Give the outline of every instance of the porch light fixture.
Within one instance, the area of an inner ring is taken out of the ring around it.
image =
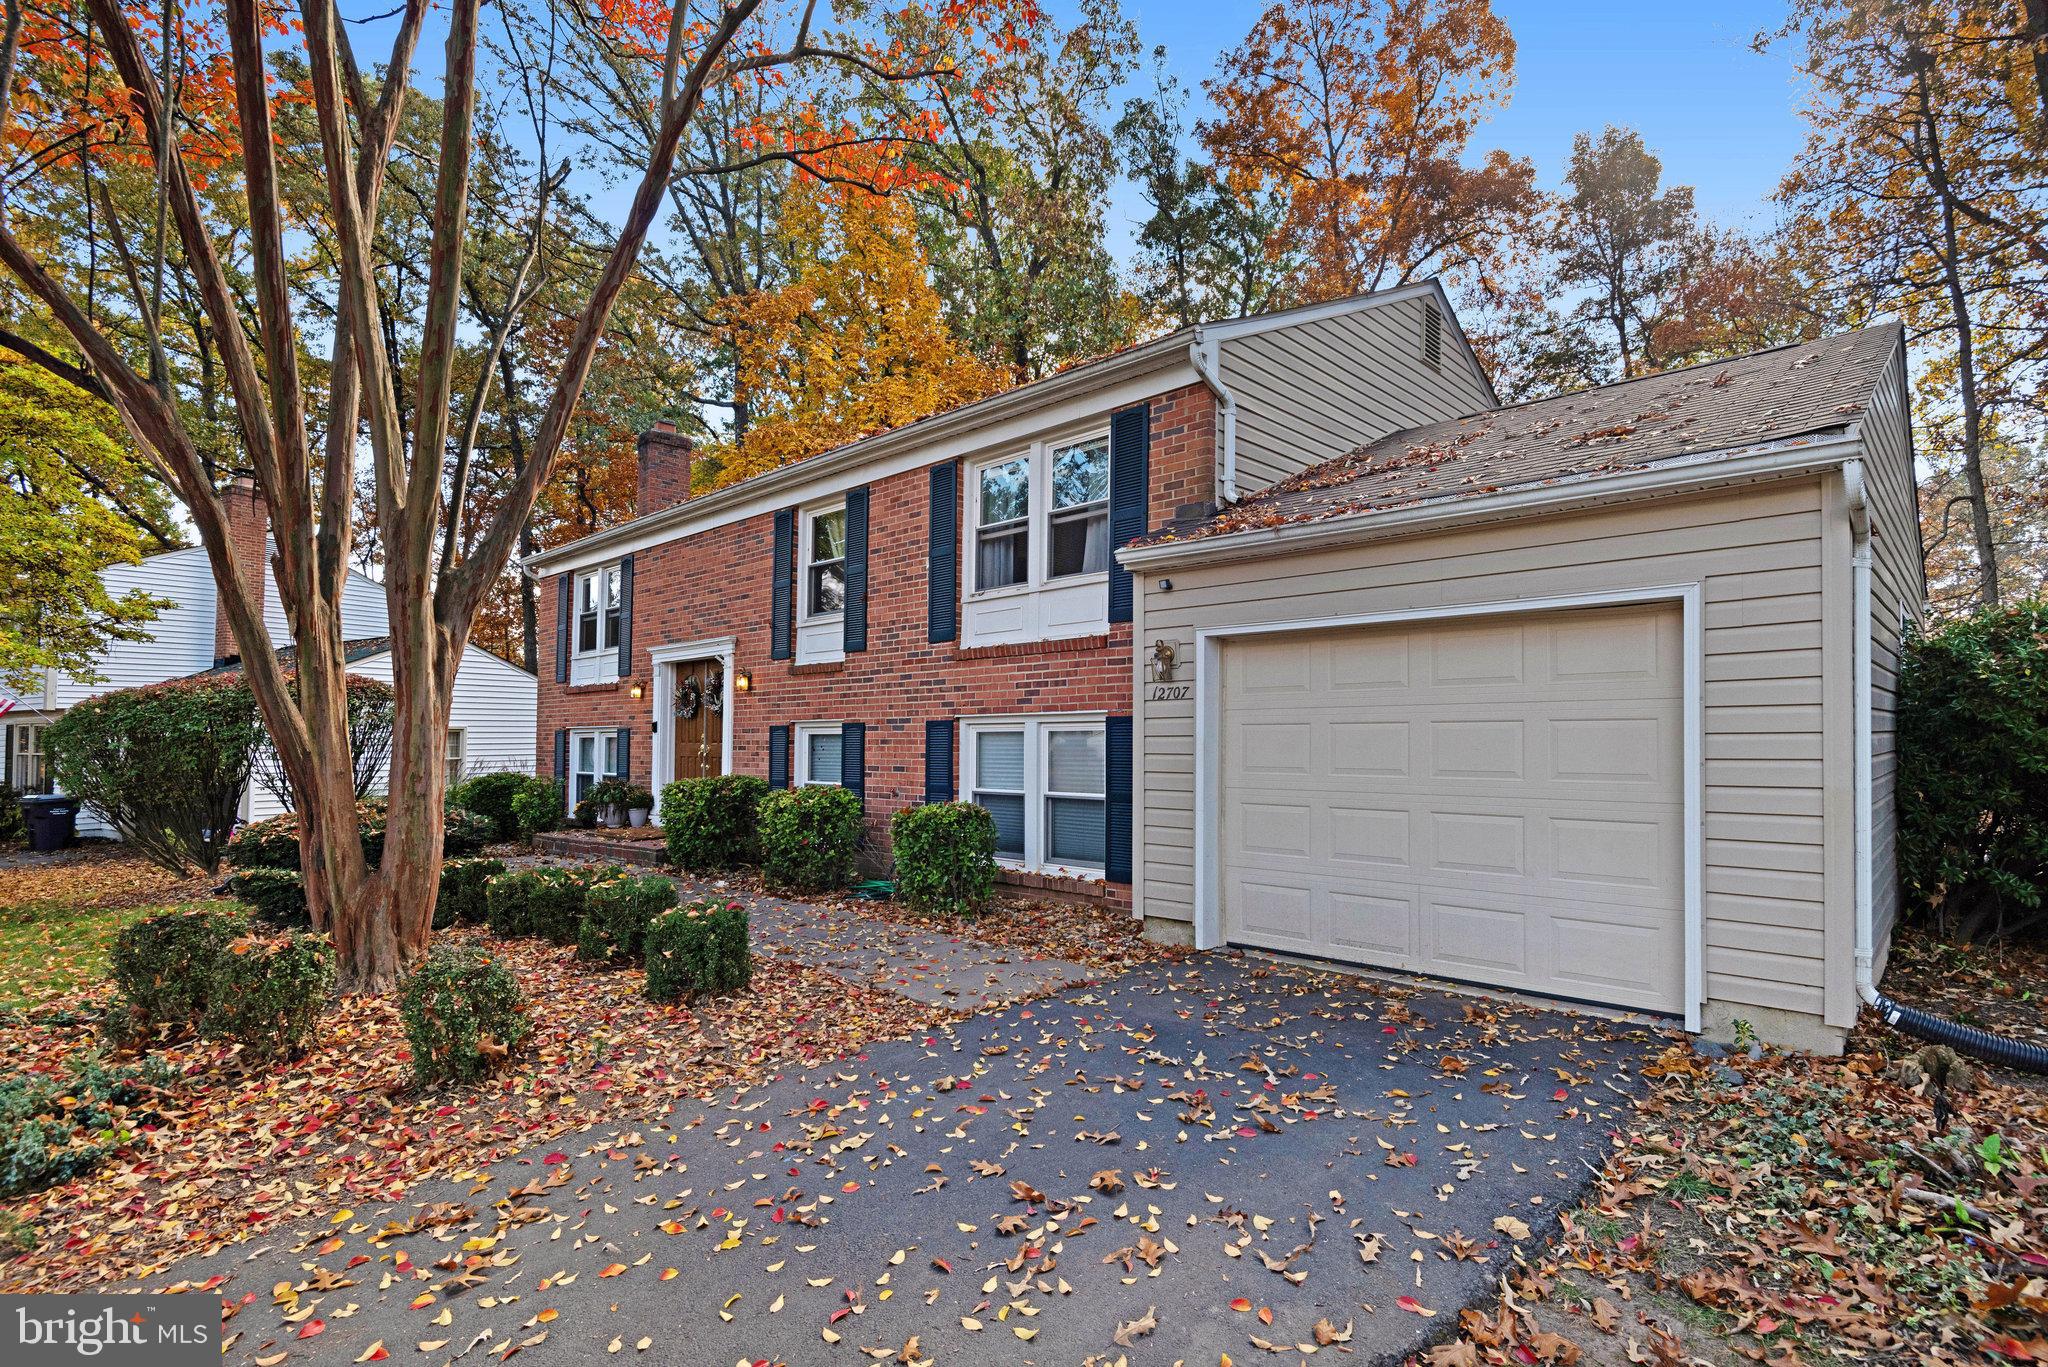
[[[745,693],[750,691],[752,682],[750,673],[742,669],[734,675],[734,687],[737,692]]]
[[[644,694],[644,686],[642,682],[636,679],[631,684],[629,688],[629,696],[636,700],[642,698]]]

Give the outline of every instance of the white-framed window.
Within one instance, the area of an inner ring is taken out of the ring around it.
[[[962,787],[969,800],[989,810],[996,823],[998,859],[1011,866],[1034,871],[1100,874],[1106,865],[1106,742],[1104,720],[1100,715],[966,719],[962,726]]]
[[[464,728],[450,727],[447,732],[445,759],[447,785],[452,787],[463,779],[466,754],[466,734]]]
[[[623,631],[622,615],[623,567],[615,563],[577,573],[573,590],[573,617],[571,625],[572,683],[607,682],[618,678],[618,649]]]
[[[51,776],[45,762],[41,744],[44,723],[20,721],[9,724],[11,732],[7,767],[8,779],[17,792],[27,795],[45,795],[53,791]]]
[[[803,515],[802,614],[806,620],[825,618],[842,619],[845,607],[846,545],[846,511],[843,503],[836,506],[808,511]]]
[[[613,728],[574,730],[569,733],[569,766],[567,804],[571,811],[598,783],[607,778],[620,776],[617,729]]]
[[[1107,580],[1111,563],[1109,525],[1109,439],[1106,431],[1082,429],[1082,434],[1042,440],[966,465],[964,487],[963,644],[970,646],[1068,638],[1101,633],[1107,629]]]
[[[841,726],[836,723],[797,724],[794,731],[795,765],[794,780],[797,786],[841,786],[843,782],[843,739]]]

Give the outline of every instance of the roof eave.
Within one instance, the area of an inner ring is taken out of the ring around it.
[[[1030,409],[1080,395],[1130,377],[1186,362],[1186,343],[1194,329],[1182,328],[1146,343],[914,423],[867,437],[832,451],[771,470],[657,512],[529,556],[518,563],[529,573],[541,575],[553,566],[672,528],[676,536],[686,535],[689,524],[729,506],[787,488],[792,492],[838,471],[881,459],[897,452],[939,442]]]
[[[1134,573],[1194,564],[1207,564],[1285,554],[1447,530],[1471,524],[1578,511],[1616,501],[1679,495],[1738,483],[1818,473],[1864,454],[1858,423],[1838,430],[1677,458],[1635,470],[1560,479],[1485,495],[1450,496],[1389,510],[1351,514],[1204,537],[1121,548],[1115,558]]]

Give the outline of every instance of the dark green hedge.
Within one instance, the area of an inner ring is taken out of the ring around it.
[[[687,904],[656,917],[646,930],[646,997],[657,1002],[670,1002],[695,993],[725,993],[744,987],[751,978],[751,961],[748,944],[748,914],[740,902],[702,902]]]
[[[754,862],[759,858],[758,805],[769,790],[766,781],[754,775],[732,775],[682,780],[665,785],[661,797],[660,817],[666,838],[668,858],[673,866],[690,871],[720,870]]]
[[[837,786],[810,786],[768,793],[759,803],[759,828],[763,871],[770,881],[796,890],[821,891],[843,887],[852,880],[861,833],[862,803],[858,795]]]
[[[995,822],[988,810],[967,801],[923,805],[898,812],[892,820],[892,841],[897,895],[911,910],[930,915],[974,915],[984,910],[992,899],[997,875]]]
[[[401,987],[400,1012],[408,1042],[415,1079],[423,1084],[444,1080],[471,1082],[485,1075],[519,1049],[533,1031],[517,980],[508,968],[476,947],[441,946],[433,950],[425,962],[405,979]]]

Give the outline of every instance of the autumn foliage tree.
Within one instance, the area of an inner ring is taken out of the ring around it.
[[[1512,80],[1515,46],[1507,26],[1484,0],[1308,0],[1269,7],[1205,86],[1217,113],[1196,127],[1218,172],[1240,187],[1270,187],[1287,203],[1274,247],[1299,253],[1295,296],[1314,301],[1440,275],[1481,293],[1490,288],[1522,240],[1538,206],[1532,164],[1497,150],[1472,161],[1467,153],[1479,123],[1504,103]]]
[[[1027,1],[942,0],[912,41],[875,31],[826,32],[811,6],[781,14],[754,0],[668,14],[660,41],[626,54],[654,131],[544,389],[527,413],[524,466],[473,539],[447,537],[476,437],[474,389],[461,387],[464,323],[479,106],[498,71],[481,48],[481,0],[455,0],[433,13],[443,35],[432,160],[415,181],[424,200],[422,276],[394,279],[380,250],[394,157],[429,8],[420,0],[350,23],[330,0],[305,0],[293,20],[258,0],[226,0],[183,12],[215,45],[162,40],[148,12],[111,0],[83,0],[83,19],[59,34],[99,76],[95,85],[22,82],[9,136],[10,180],[88,144],[149,173],[151,214],[102,218],[105,244],[85,242],[37,220],[33,205],[10,201],[0,232],[0,263],[72,351],[26,356],[59,377],[97,387],[186,508],[207,555],[267,730],[299,800],[304,879],[313,921],[333,938],[346,987],[382,991],[425,952],[441,856],[447,718],[454,676],[481,605],[497,583],[562,452],[600,347],[709,92],[835,67],[910,99],[974,98],[973,72],[1024,44],[1038,17]],[[369,868],[356,833],[340,602],[355,548],[358,472],[370,490],[392,647],[395,706],[388,821],[381,862]],[[195,376],[167,344],[171,278],[198,303],[244,461],[254,473],[275,535],[270,571],[292,632],[299,688],[292,692],[257,597],[236,575],[215,468],[188,418]],[[300,109],[312,109],[320,194],[309,204],[289,204],[284,193],[279,127]],[[314,229],[332,241],[334,270],[311,280],[294,271],[298,244]],[[813,135],[809,125],[755,129],[762,145],[795,144]],[[353,47],[370,34],[389,35],[389,55],[372,66]],[[211,93],[227,123],[192,118],[191,92]],[[923,122],[904,118],[865,131],[891,139],[916,135]],[[84,253],[104,245],[123,268],[105,280]]]

